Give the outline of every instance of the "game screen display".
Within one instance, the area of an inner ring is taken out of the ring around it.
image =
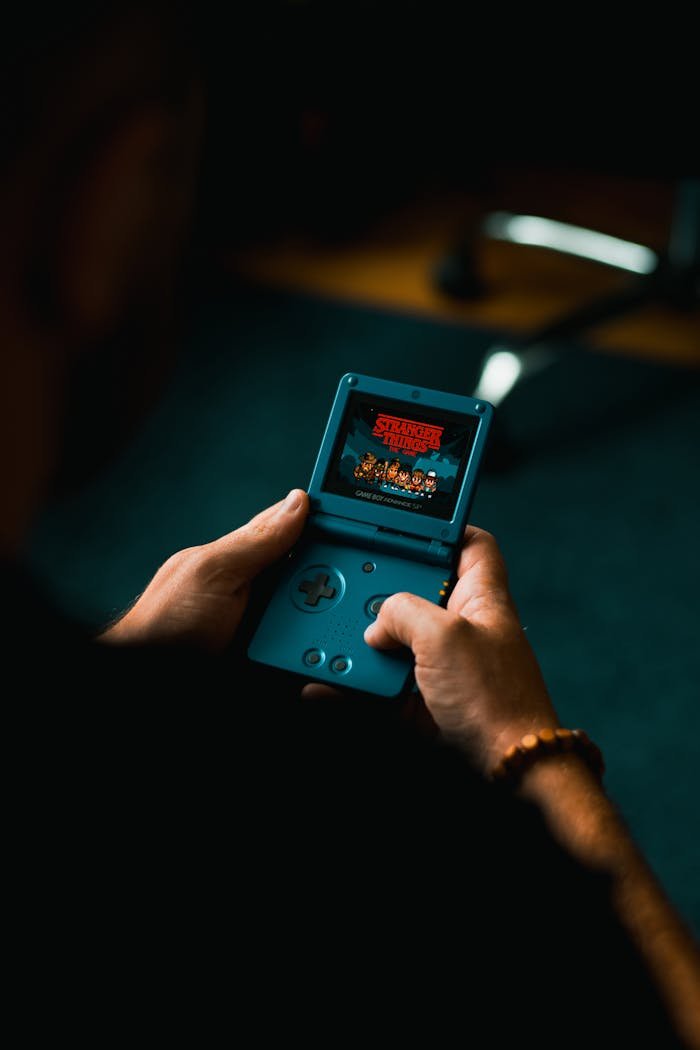
[[[425,410],[406,402],[355,393],[350,397],[322,489],[327,492],[446,520],[452,519],[478,424],[475,418],[435,409]]]

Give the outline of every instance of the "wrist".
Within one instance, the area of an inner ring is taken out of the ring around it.
[[[599,778],[582,756],[574,752],[563,752],[544,755],[523,772],[515,791],[517,796],[536,805],[544,817],[554,837],[581,862],[614,871],[619,865],[621,853],[625,852],[628,835],[613,803],[609,798]]]
[[[553,798],[563,785],[587,795],[607,798],[602,782],[582,755],[572,751],[543,754],[520,774],[516,790],[519,795],[535,801]]]
[[[534,732],[529,732],[507,749],[490,773],[491,779],[515,785],[529,767],[540,762],[550,755],[574,752],[581,757],[601,781],[605,770],[605,764],[601,751],[584,730],[576,729],[543,727]]]
[[[490,774],[495,768],[504,755],[520,744],[523,738],[529,734],[535,734],[540,730],[547,729],[553,732],[560,728],[560,724],[555,715],[549,717],[535,716],[516,721],[515,720],[490,731],[485,738],[483,750],[485,770]]]
[[[545,728],[554,730],[560,727],[556,717],[536,717],[488,726],[481,724],[476,727],[461,720],[455,725],[449,724],[444,716],[436,717],[431,710],[441,736],[449,743],[470,756],[485,777],[489,777],[501,758],[526,735]]]

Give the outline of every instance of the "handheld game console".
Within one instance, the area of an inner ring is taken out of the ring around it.
[[[482,461],[494,408],[487,402],[356,374],[346,374],[340,381],[309,487],[310,515],[302,537],[290,555],[247,650],[251,660],[299,674],[329,685],[341,685],[390,698],[402,692],[412,671],[413,658],[409,650],[376,651],[364,642],[364,629],[378,613],[385,598],[398,591],[408,591],[443,605],[447,600]]]

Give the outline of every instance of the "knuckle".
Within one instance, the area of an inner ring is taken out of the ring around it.
[[[484,538],[484,566],[489,574],[506,590],[508,585],[508,574],[506,562],[501,550],[495,537],[489,533],[485,533]]]
[[[276,540],[278,536],[278,531],[274,523],[267,519],[255,519],[248,523],[243,529],[254,543],[267,543],[272,540]]]
[[[167,586],[180,585],[199,581],[211,573],[213,558],[208,545],[185,548],[172,554],[159,568],[153,579],[154,584]]]
[[[206,574],[210,569],[212,564],[213,558],[209,545],[204,545],[189,548],[183,553],[185,556],[181,564],[180,569],[183,573],[196,578]]]
[[[396,609],[411,603],[416,597],[407,592],[398,591],[394,593],[386,599],[382,606],[382,610],[388,606],[392,609]]]
[[[411,597],[407,592],[396,592],[384,600],[378,613],[378,617],[384,620],[388,617],[396,615],[400,617],[407,608],[407,603]]]
[[[380,610],[380,616],[384,613],[385,617],[390,617],[397,623],[402,622],[406,623],[419,621],[420,612],[425,600],[409,592],[400,591],[393,594],[384,601]]]
[[[185,548],[172,554],[161,567],[161,572],[170,574],[175,572],[179,573],[192,568],[197,564],[201,558],[201,548],[194,545],[193,547]]]
[[[456,613],[446,610],[446,616],[441,627],[441,633],[448,645],[458,645],[467,634],[469,629],[467,622],[460,616]]]
[[[484,530],[482,537],[487,556],[496,563],[505,566],[505,564],[501,550],[495,535]]]

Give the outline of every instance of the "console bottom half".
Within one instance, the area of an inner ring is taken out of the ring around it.
[[[408,591],[439,604],[445,601],[449,586],[449,571],[441,567],[408,560],[404,557],[371,550],[311,540],[293,552],[248,648],[248,655],[254,661],[299,674],[312,680],[389,697],[399,695],[405,687],[413,666],[412,654],[406,648],[381,652],[368,647],[363,637],[366,626],[376,618],[384,599],[399,591]]]

